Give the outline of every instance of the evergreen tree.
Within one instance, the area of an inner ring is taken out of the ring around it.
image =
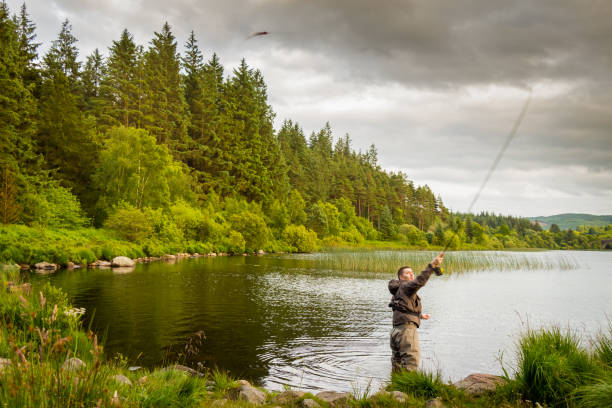
[[[62,73],[67,80],[71,92],[75,93],[79,90],[80,62],[78,62],[78,50],[76,46],[77,40],[72,34],[72,27],[67,18],[63,23],[57,39],[52,43],[52,47],[43,59],[45,67],[44,73],[48,76],[44,79],[49,79],[49,74]]]
[[[105,123],[110,126],[121,125],[128,127],[137,127],[140,122],[140,79],[138,73],[138,50],[132,36],[127,29],[123,29],[119,40],[113,42],[110,48],[106,71],[101,83],[101,92],[105,100]]]
[[[101,81],[105,74],[106,69],[103,58],[98,49],[96,48],[92,54],[87,57],[86,63],[83,71],[81,75],[83,87],[83,100],[86,112],[99,119],[102,115]]]
[[[14,173],[19,187],[25,187],[26,182],[25,175],[34,175],[38,168],[38,160],[34,150],[33,136],[35,131],[34,125],[35,103],[30,92],[24,83],[24,66],[20,51],[17,27],[9,17],[9,10],[3,1],[0,5],[0,163],[10,166],[9,172]]]
[[[94,123],[86,118],[80,107],[80,93],[76,84],[77,79],[80,75],[76,60],[78,53],[75,45],[76,39],[71,35],[69,22],[64,21],[60,35],[44,58],[43,80],[40,98],[38,144],[48,169],[54,171],[58,179],[78,196],[87,211],[91,213],[96,199],[96,193],[90,189],[89,184],[97,159],[97,147],[94,141]]]
[[[24,85],[34,93],[34,88],[39,82],[40,78],[36,61],[38,57],[37,49],[41,44],[34,42],[36,36],[35,32],[36,26],[31,20],[27,12],[25,3],[21,6],[19,14],[14,17],[14,21],[17,29],[17,36],[19,44],[19,55],[22,66],[21,67]]]
[[[145,127],[154,135],[159,143],[166,144],[176,158],[182,158],[189,147],[187,137],[187,125],[186,108],[181,81],[179,56],[176,49],[177,43],[169,25],[165,23],[160,33],[156,32],[145,58],[145,75],[147,88],[145,114]]]

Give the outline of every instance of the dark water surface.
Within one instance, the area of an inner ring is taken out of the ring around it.
[[[100,334],[106,333],[105,354],[110,357],[118,353],[128,357],[130,365],[155,366],[178,360],[194,367],[197,363],[226,370],[234,376],[249,379],[272,389],[281,389],[284,384],[303,389],[363,390],[369,382],[375,387],[387,380],[390,373],[389,331],[391,323],[387,282],[395,274],[364,276],[363,274],[309,269],[303,257],[265,256],[186,259],[173,264],[161,262],[137,266],[133,272],[123,273],[95,269],[59,272],[48,275],[34,275],[31,280],[39,282],[48,280],[68,293],[75,307],[86,307],[85,323],[94,316],[92,328]],[[420,292],[424,305],[424,313],[432,314],[432,320],[423,322],[419,333],[422,351],[422,366],[427,369],[440,369],[445,379],[456,380],[472,372],[501,373],[499,355],[511,369],[518,335],[527,322],[533,327],[554,323],[572,327],[586,338],[607,325],[606,315],[612,317],[612,252],[565,252],[563,256],[572,256],[581,266],[578,270],[478,272],[432,278]],[[200,329],[206,337],[197,354],[185,356],[184,345]],[[530,253],[535,257],[554,253]]]

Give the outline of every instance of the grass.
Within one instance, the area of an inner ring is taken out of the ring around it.
[[[518,388],[525,399],[542,403],[552,407],[579,406],[598,406],[598,401],[602,395],[609,395],[612,388],[612,372],[609,365],[603,360],[607,357],[598,351],[602,346],[609,345],[612,337],[601,334],[595,341],[595,347],[590,350],[582,346],[579,337],[569,329],[564,331],[556,327],[534,330],[527,330],[519,341],[518,359],[516,377]]]
[[[390,388],[393,390],[397,390],[418,398],[426,398],[428,399],[437,397],[442,391],[444,385],[439,372],[434,373],[430,372],[414,371],[406,371],[398,373],[393,373],[391,377]]]
[[[207,253],[211,251],[210,245],[205,243],[187,241],[178,243],[153,240],[148,240],[141,242],[129,242],[118,237],[116,233],[107,229],[83,228],[71,230],[63,229],[34,228],[21,225],[0,226],[0,262],[8,262],[31,265],[44,261],[64,266],[71,262],[79,264],[88,264],[98,259],[111,260],[117,256],[127,256],[131,258],[138,258],[146,256],[159,256],[181,252],[190,252]]]
[[[511,252],[461,252],[446,252],[443,265],[445,273],[452,273],[489,270],[545,270],[560,269],[565,270],[578,268],[577,262],[570,257],[558,255],[551,257],[539,254]],[[397,270],[400,266],[407,265],[418,271],[426,266],[438,253],[434,251],[335,251],[317,254],[310,258],[310,264],[316,269],[381,273],[388,273]]]

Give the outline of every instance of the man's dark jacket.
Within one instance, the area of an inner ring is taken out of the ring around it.
[[[389,282],[388,287],[390,292],[393,296],[389,305],[393,310],[393,326],[397,326],[412,322],[418,327],[420,326],[420,319],[422,308],[420,297],[417,295],[417,291],[426,284],[429,278],[434,271],[431,265],[428,265],[426,269],[421,272],[419,276],[412,280],[400,280],[394,279]]]

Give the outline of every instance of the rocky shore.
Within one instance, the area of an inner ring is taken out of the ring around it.
[[[408,402],[410,398],[408,394],[400,391],[389,391],[382,389],[367,395],[357,396],[351,393],[327,390],[314,393],[297,390],[287,390],[280,392],[271,391],[255,386],[246,380],[237,380],[232,382],[222,394],[218,393],[215,381],[209,380],[207,386],[208,406],[230,406],[237,404],[259,405],[277,407],[300,407],[304,408],[347,407],[356,406],[357,400],[368,400],[367,406],[376,406],[385,405],[384,401],[396,403],[402,405]],[[477,398],[494,392],[496,388],[506,382],[504,378],[490,374],[478,373],[469,376],[451,385],[471,397]],[[146,384],[150,375],[136,375],[137,379],[131,380],[123,374],[115,374],[113,378],[115,382],[123,386],[138,387]],[[207,375],[189,367],[177,364],[160,369],[160,371],[172,371],[181,372],[185,375],[193,377],[207,378]],[[62,369],[71,371],[87,369],[86,364],[78,358],[70,358],[64,362]],[[447,405],[439,398],[433,398],[426,401],[426,408],[446,407]],[[115,390],[115,398],[121,400],[121,395]],[[130,371],[137,372],[141,367],[132,367]],[[10,360],[5,360],[6,364],[10,365]]]
[[[119,256],[112,259],[111,261],[100,259],[88,264],[81,264],[70,261],[65,265],[65,269],[98,268],[102,269],[111,268],[133,268],[136,263],[148,263],[160,261],[169,263],[173,263],[180,259],[191,258],[235,256],[260,256],[266,253],[262,250],[252,253],[234,254],[219,252],[220,253],[211,252],[206,254],[192,253],[186,253],[168,254],[158,257],[147,257],[131,259],[125,256]],[[15,264],[14,266],[22,271],[33,270],[40,272],[52,272],[62,268],[62,265],[42,261],[31,265],[29,264]]]

